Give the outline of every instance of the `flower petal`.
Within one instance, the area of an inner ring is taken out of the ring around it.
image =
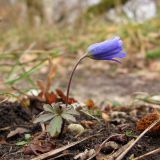
[[[110,60],[116,58],[122,58],[126,56],[126,53],[121,51],[123,51],[123,41],[119,38],[121,37],[114,37],[114,38],[107,40],[106,40],[102,42],[93,44],[89,46],[87,50],[88,52],[88,56],[93,59],[102,60]]]

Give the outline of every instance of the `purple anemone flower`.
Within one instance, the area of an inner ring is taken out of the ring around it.
[[[102,42],[93,44],[89,46],[87,50],[88,52],[88,56],[93,59],[100,60],[110,60],[114,61],[119,62],[116,58],[123,58],[127,55],[125,54],[127,53],[123,52],[123,43],[121,39],[119,38],[121,37],[114,37],[114,38],[106,40]]]

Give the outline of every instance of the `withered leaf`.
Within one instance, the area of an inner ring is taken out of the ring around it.
[[[56,102],[57,98],[56,94],[53,92],[49,92],[51,93],[46,93],[45,95],[47,103],[51,104]]]
[[[54,148],[52,144],[50,143],[45,143],[43,144],[29,144],[28,146],[24,146],[23,149],[23,153],[29,155],[34,154],[38,155],[38,153],[44,153],[48,152]]]
[[[81,123],[84,127],[89,128],[90,128],[95,125],[95,121],[83,120],[82,119]]]
[[[40,153],[45,153],[55,148],[56,146],[53,140],[49,135],[49,134],[46,133],[48,132],[43,132],[39,133],[36,133],[34,136],[33,140],[27,145],[23,147],[23,153],[26,154],[32,155],[33,154],[38,155]]]
[[[56,89],[56,92],[59,97],[65,102],[67,101],[67,98],[61,89]],[[70,98],[69,96],[68,100],[68,104],[71,104],[77,102],[74,98]]]

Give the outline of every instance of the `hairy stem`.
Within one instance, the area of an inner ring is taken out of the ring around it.
[[[74,67],[71,73],[70,77],[67,88],[66,101],[66,107],[68,104],[69,94],[70,92],[70,88],[73,76],[78,65],[83,59],[87,57],[87,53],[85,53],[77,62]]]

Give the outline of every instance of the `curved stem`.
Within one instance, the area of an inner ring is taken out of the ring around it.
[[[78,60],[73,69],[71,73],[70,77],[67,88],[66,101],[66,107],[68,104],[69,95],[70,91],[70,88],[73,76],[78,65],[83,59],[87,57],[87,53],[85,54]]]

